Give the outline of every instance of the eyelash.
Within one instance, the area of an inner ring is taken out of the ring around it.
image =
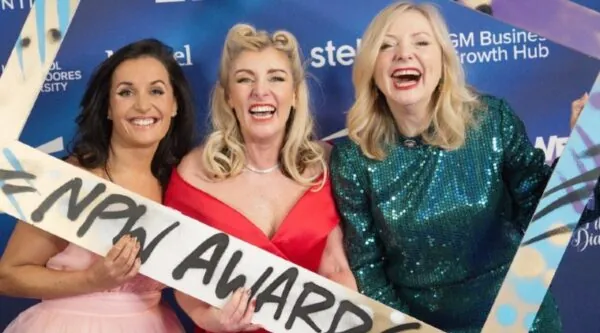
[[[285,82],[285,78],[281,76],[273,76],[269,79],[270,81]],[[240,78],[235,81],[238,83],[245,83],[253,80],[249,78]]]
[[[118,92],[117,93],[119,96],[124,97],[130,96],[132,93],[133,92],[129,89],[125,89]],[[154,95],[160,95],[158,96],[164,95],[164,91],[163,90],[158,88],[155,88],[151,90],[151,93]]]
[[[123,91],[119,91],[117,94],[122,97],[125,97],[131,94],[131,91],[129,90],[121,90]]]
[[[380,50],[384,50],[390,47],[394,46],[396,46],[389,43],[383,43],[380,48]],[[428,41],[420,41],[415,43],[419,46],[426,46],[430,45],[430,42]]]
[[[392,47],[392,45],[388,43],[383,43],[380,48],[380,50],[384,50],[388,48]]]

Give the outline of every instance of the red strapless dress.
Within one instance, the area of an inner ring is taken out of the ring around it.
[[[339,224],[339,216],[336,209],[329,180],[321,190],[316,192],[311,190],[306,191],[289,212],[274,235],[270,239],[256,226],[241,213],[218,199],[188,183],[174,169],[165,196],[164,204],[179,211],[183,214],[281,257],[287,260],[314,272],[318,270],[328,235]],[[211,333],[197,327],[196,333]],[[260,330],[256,333],[267,333],[267,331]]]

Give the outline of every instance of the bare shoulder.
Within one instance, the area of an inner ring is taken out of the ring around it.
[[[106,178],[104,172],[102,168],[90,169],[83,167],[76,156],[69,156],[69,157],[65,159],[65,162],[72,165],[89,172],[93,174],[102,178]]]
[[[191,151],[185,156],[177,167],[177,171],[182,178],[187,181],[193,184],[197,184],[199,182],[205,182],[209,180],[208,174],[206,169],[204,166],[202,155],[203,155],[204,147],[202,146],[198,146]]]
[[[199,162],[202,157],[203,148],[204,147],[200,146],[193,149],[187,154],[183,157],[176,170],[181,174],[187,174],[191,170],[195,170],[200,163]]]

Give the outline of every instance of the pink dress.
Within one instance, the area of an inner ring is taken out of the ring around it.
[[[164,285],[140,274],[120,287],[102,292],[58,299],[44,300],[20,314],[6,329],[3,333],[154,333],[179,333],[184,331],[174,312],[160,304],[162,290]],[[48,268],[67,271],[84,270],[90,266],[98,256],[74,244],[70,244],[64,251],[51,258],[47,264]]]

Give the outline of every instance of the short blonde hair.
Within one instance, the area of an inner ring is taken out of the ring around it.
[[[386,32],[398,14],[413,11],[420,13],[430,22],[436,39],[442,49],[442,76],[432,98],[434,105],[430,120],[432,129],[422,134],[425,143],[450,150],[457,149],[465,143],[467,129],[474,123],[474,112],[479,106],[478,98],[475,92],[467,86],[463,69],[455,50],[451,42],[447,26],[437,8],[430,4],[416,4],[404,1],[391,4],[378,13],[365,31],[353,68],[353,82],[355,90],[355,101],[348,114],[347,125],[350,138],[360,146],[363,154],[372,159],[383,160],[387,154],[387,148],[394,144],[397,139],[397,131],[395,123],[384,96],[377,87],[373,78],[375,64]]]
[[[251,51],[258,52],[269,48],[273,48],[285,54],[290,61],[296,98],[293,110],[287,123],[283,146],[281,147],[279,159],[282,171],[285,175],[303,185],[316,185],[320,172],[305,175],[305,170],[315,168],[327,174],[327,164],[325,160],[323,147],[312,140],[314,136],[314,121],[309,110],[308,90],[297,39],[288,31],[277,31],[271,34],[264,31],[258,31],[252,26],[245,24],[237,24],[229,30],[222,53],[217,81],[211,95],[210,117],[212,126],[212,132],[206,139],[202,155],[202,159],[210,177],[217,179],[225,179],[239,174],[243,169],[246,163],[246,155],[244,147],[244,142],[235,113],[227,104],[229,76],[232,63],[243,51]],[[325,176],[320,183],[324,184]]]

